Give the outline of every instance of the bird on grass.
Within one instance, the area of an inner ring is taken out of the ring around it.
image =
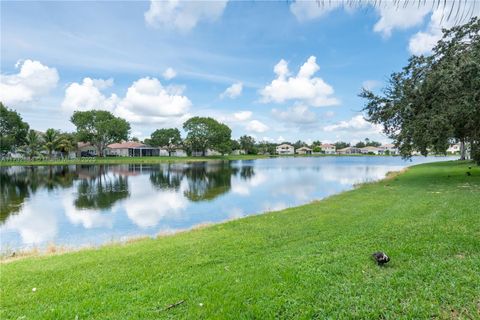
[[[468,171],[466,172],[467,176],[471,176],[471,173]]]
[[[373,259],[376,261],[379,266],[383,266],[385,264],[390,261],[390,259],[385,253],[381,252],[376,252],[372,254]]]

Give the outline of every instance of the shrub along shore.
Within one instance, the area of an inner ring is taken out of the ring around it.
[[[49,256],[30,257],[1,264],[1,281],[0,318],[97,319],[157,318],[222,319],[369,318],[473,319],[480,317],[480,168],[469,163],[457,161],[419,165],[381,181],[362,185],[356,189],[302,206],[237,220],[167,237]],[[379,267],[370,258],[371,252],[384,250],[392,259],[385,267]]]

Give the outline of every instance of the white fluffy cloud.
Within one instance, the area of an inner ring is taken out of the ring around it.
[[[289,108],[285,112],[277,109],[272,109],[272,115],[279,120],[296,124],[306,124],[315,123],[317,120],[316,114],[310,110],[306,105],[299,104]]]
[[[73,83],[68,86],[65,92],[65,96],[62,105],[63,109],[70,111],[77,110],[82,111],[94,109],[109,110],[111,112],[119,101],[118,97],[114,94],[107,98],[101,91],[113,85],[113,79],[104,80],[102,79],[92,79],[87,77],[83,79],[82,83]]]
[[[240,111],[233,114],[235,120],[240,121],[245,121],[251,118],[252,114],[252,112],[250,111]]]
[[[312,56],[301,66],[297,76],[291,76],[288,67],[288,63],[283,59],[274,67],[274,71],[277,76],[271,83],[263,88],[260,92],[262,97],[261,102],[267,103],[272,102],[281,103],[290,100],[295,100],[300,101],[307,105],[318,107],[336,105],[340,103],[333,95],[334,91],[332,87],[326,83],[319,77],[313,77],[320,68],[316,62],[316,57]]]
[[[37,98],[55,88],[58,82],[59,78],[57,70],[42,64],[41,62],[32,60],[27,60],[23,61],[19,61],[15,66],[20,69],[17,74],[9,75],[0,74],[0,100],[7,105],[29,102]]]
[[[246,128],[247,131],[250,132],[262,133],[270,129],[269,128],[269,127],[260,121],[258,120],[252,120],[247,123]]]
[[[442,37],[442,28],[450,28],[457,24],[462,24],[467,22],[473,16],[480,16],[480,5],[470,7],[472,11],[471,15],[462,15],[459,20],[451,19],[446,19],[446,15],[448,15],[450,9],[454,12],[458,11],[458,6],[461,6],[460,2],[453,2],[451,8],[448,6],[445,8],[441,6],[435,10],[433,12],[426,30],[418,32],[409,39],[409,52],[416,55],[426,54],[430,53],[432,49]],[[463,6],[468,6],[468,4],[464,2]]]
[[[295,16],[301,22],[319,18],[329,13],[339,7],[343,5],[342,1],[325,1],[325,3],[321,3],[317,1],[307,0],[298,0],[291,3],[290,6],[290,10]]]
[[[183,95],[183,88],[179,87],[164,87],[158,79],[145,77],[136,81],[128,88],[126,96],[121,100],[115,111],[119,116],[123,117],[129,121],[136,123],[161,123],[166,121],[170,118],[181,117],[185,115],[192,104],[188,97]]]
[[[170,80],[177,76],[177,72],[172,68],[170,67],[166,69],[162,75],[166,80]]]
[[[362,132],[366,132],[379,133],[382,131],[382,127],[378,125],[375,125],[369,122],[361,115],[358,115],[346,121],[341,121],[335,124],[324,127],[324,131],[328,132],[337,131],[345,131]]]
[[[393,30],[397,29],[402,30],[410,28],[421,24],[424,18],[431,10],[431,6],[427,5],[418,6],[416,5],[398,6],[393,3],[385,5],[381,5],[377,7],[380,17],[379,21],[374,26],[374,31],[377,32],[382,33],[383,36],[388,37],[390,36]]]
[[[207,2],[201,1],[185,1],[173,0],[159,1],[151,0],[149,10],[144,14],[146,22],[152,27],[161,28],[175,29],[182,32],[186,32],[192,29],[201,21],[215,21],[222,15],[227,3],[227,0],[220,0]]]
[[[227,97],[233,99],[234,99],[240,96],[242,92],[243,88],[243,84],[240,82],[238,82],[233,84],[224,91],[220,96],[220,98],[224,98]]]
[[[186,116],[189,109],[192,104],[188,97],[183,95],[184,87],[180,86],[170,86],[164,87],[157,78],[144,77],[134,82],[128,89],[125,97],[121,98],[112,93],[109,98],[103,94],[102,90],[112,85],[113,79],[106,80],[85,78],[82,83],[72,83],[66,90],[64,99],[62,103],[63,108],[70,111],[75,110],[83,110],[100,109],[113,111],[117,115],[133,123],[163,123],[180,119]]]

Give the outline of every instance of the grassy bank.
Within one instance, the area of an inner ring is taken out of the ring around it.
[[[251,217],[163,238],[51,256],[22,259],[1,265],[1,319],[41,319],[151,319],[166,318],[211,319],[327,318],[392,319],[479,319],[480,312],[480,167],[473,167],[470,171],[466,162],[448,162],[415,166],[406,172],[377,183],[367,184],[319,202],[268,214]],[[370,254],[378,249],[387,252],[393,260],[385,267],[377,267],[370,258]]]
[[[46,159],[38,160],[18,160],[0,161],[0,166],[28,166],[35,165],[39,166],[50,165],[62,165],[85,164],[143,164],[141,163],[149,164],[175,162],[196,162],[216,160],[251,160],[255,159],[268,158],[268,156],[260,155],[230,155],[228,156],[219,156],[197,157],[169,157],[165,156],[153,157],[124,157],[86,158],[64,159],[54,159],[50,160]]]
[[[175,162],[196,162],[222,160],[249,160],[282,157],[349,157],[356,156],[360,157],[364,156],[375,157],[382,157],[385,155],[353,154],[347,154],[341,155],[333,154],[322,154],[302,155],[297,154],[293,155],[233,155],[219,156],[197,157],[169,157],[165,156],[153,157],[116,157],[94,158],[57,159],[25,160],[0,160],[0,167],[5,166],[34,166],[57,165],[91,164],[149,164]]]

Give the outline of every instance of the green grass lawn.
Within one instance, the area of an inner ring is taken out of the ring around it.
[[[470,169],[472,176],[466,176],[469,164],[465,162],[447,162],[414,166],[406,172],[377,183],[372,183],[318,202],[277,212],[255,216],[167,237],[52,256],[32,257],[1,264],[1,319],[169,319],[385,319],[480,319],[480,167]],[[378,267],[369,256],[376,250],[385,251],[392,259],[386,267]],[[167,306],[183,300],[178,306],[165,310]]]

